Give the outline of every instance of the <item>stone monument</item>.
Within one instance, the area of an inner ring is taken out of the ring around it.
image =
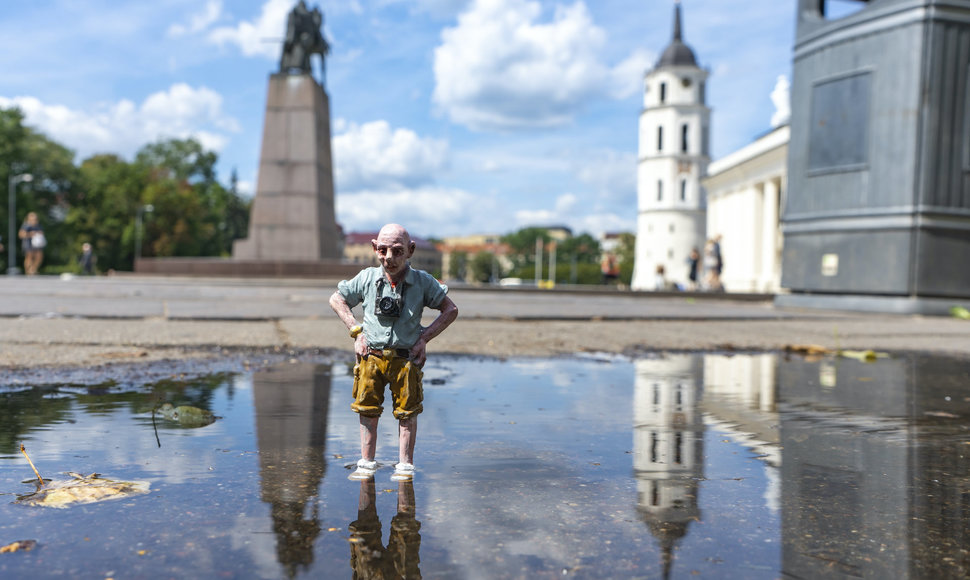
[[[326,261],[339,259],[342,254],[341,237],[335,220],[329,101],[325,88],[313,76],[311,56],[317,53],[323,63],[330,48],[321,31],[323,16],[317,7],[310,11],[301,0],[288,16],[287,29],[278,72],[271,75],[269,81],[256,193],[251,210],[248,238],[234,241],[233,256],[234,260],[265,261]]]
[[[860,3],[861,9],[843,18],[828,18],[826,0],[799,0],[794,57],[787,199],[783,213],[784,249],[781,284],[791,292],[776,298],[776,305],[945,315],[951,306],[970,302],[970,270],[966,266],[970,246],[970,0],[880,0]]]

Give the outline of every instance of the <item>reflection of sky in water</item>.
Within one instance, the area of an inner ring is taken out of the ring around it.
[[[896,458],[914,446],[935,446],[903,417],[873,419],[887,410],[918,409],[919,415],[943,413],[931,404],[923,412],[916,385],[917,367],[903,361],[892,368],[843,363],[826,366],[771,356],[677,355],[633,362],[599,357],[497,360],[437,357],[426,367],[426,409],[419,422],[413,514],[420,531],[402,536],[392,524],[398,509],[398,489],[387,468],[378,471],[375,500],[380,547],[403,537],[421,538],[407,547],[418,554],[424,577],[498,578],[539,577],[659,577],[666,569],[675,577],[775,578],[784,573],[813,576],[833,561],[842,572],[882,571],[864,542],[847,542],[827,519],[845,512],[865,536],[899,548],[886,538],[906,539],[891,511],[918,513],[922,503],[904,492],[923,484]],[[149,392],[92,394],[72,389],[40,398],[23,392],[0,394],[0,494],[31,489],[20,482],[32,475],[16,446],[21,440],[44,475],[70,470],[152,482],[150,495],[63,510],[42,510],[0,501],[0,545],[29,537],[42,543],[36,551],[0,559],[0,576],[19,577],[43,572],[50,576],[163,576],[264,578],[293,577],[350,577],[351,523],[366,521],[357,510],[362,488],[343,466],[358,458],[358,417],[349,410],[351,378],[349,367],[302,364],[164,390],[165,401],[205,405],[221,419],[198,430],[179,428],[159,419],[157,436],[149,413],[154,400]],[[875,495],[893,498],[892,508],[873,522],[862,517],[867,490],[852,464],[890,472]],[[396,423],[389,416],[380,422],[378,460],[392,464],[396,457]],[[924,534],[943,547],[954,542],[949,524],[929,521]],[[860,388],[876,389],[883,397],[873,412]],[[826,503],[812,494],[828,494],[837,504],[816,513],[811,506]],[[391,565],[381,547],[372,560],[358,566]],[[875,434],[853,433],[853,425],[878,428]],[[933,391],[926,398],[935,403],[950,395]],[[865,446],[838,447],[851,436]],[[946,381],[932,380],[936,390],[950,389]]]

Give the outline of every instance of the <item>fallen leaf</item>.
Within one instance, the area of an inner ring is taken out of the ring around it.
[[[34,540],[22,540],[20,541],[16,541],[5,546],[0,547],[0,553],[11,553],[21,551],[29,551],[35,547],[37,542]]]

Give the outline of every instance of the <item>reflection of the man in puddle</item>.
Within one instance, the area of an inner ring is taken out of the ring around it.
[[[389,542],[385,549],[382,540],[382,526],[377,512],[375,483],[373,479],[361,481],[357,520],[350,524],[351,565],[355,578],[420,578],[419,561],[420,535],[420,523],[415,518],[415,497],[412,481],[398,481],[397,514],[392,518]]]

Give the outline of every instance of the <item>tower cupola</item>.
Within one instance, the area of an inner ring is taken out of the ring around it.
[[[674,23],[673,30],[673,37],[671,42],[664,51],[654,67],[657,69],[674,66],[689,66],[698,67],[697,62],[694,54],[691,48],[683,42],[680,4],[678,0],[675,5]]]

